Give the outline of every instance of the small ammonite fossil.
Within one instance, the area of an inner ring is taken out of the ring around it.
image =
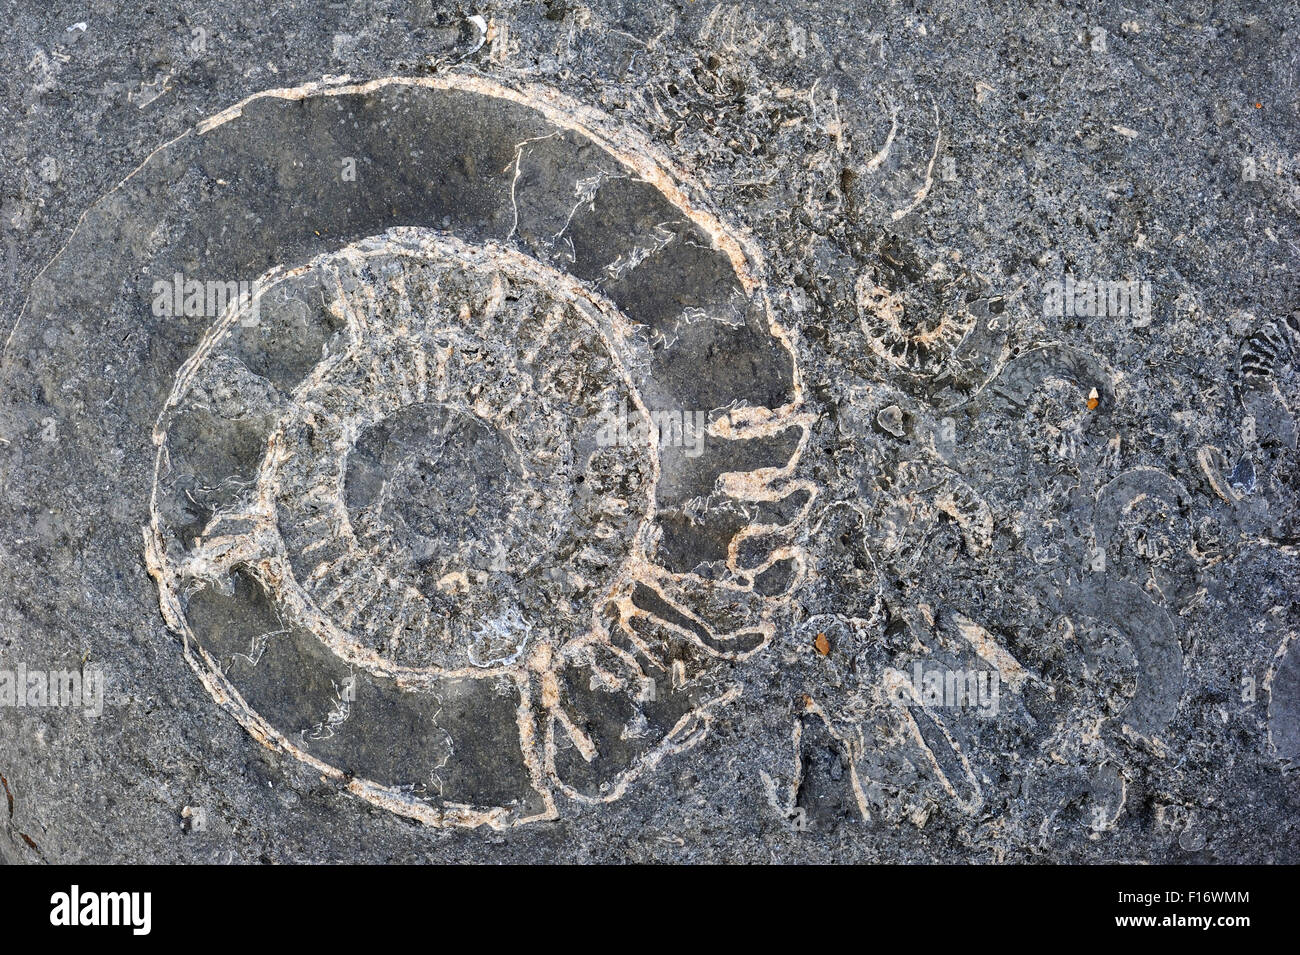
[[[854,288],[858,317],[868,345],[873,353],[893,370],[916,376],[933,376],[942,371],[976,325],[967,297],[966,283],[941,260],[925,269],[916,254],[890,248],[881,249],[879,263],[865,270],[859,275]]]
[[[511,825],[557,815],[557,793],[589,801],[616,799],[639,773],[699,740],[719,707],[737,696],[725,668],[767,645],[782,601],[803,571],[793,536],[816,491],[791,475],[808,436],[792,350],[768,308],[758,256],[700,207],[700,199],[646,144],[601,116],[546,92],[509,90],[472,76],[281,89],[249,99],[160,150],[89,219],[129,215],[134,202],[161,224],[146,242],[98,265],[132,277],[117,299],[156,335],[157,371],[170,382],[152,431],[157,454],[145,548],[165,619],[209,693],[255,736],[381,806],[435,825]],[[139,306],[197,279],[251,284],[212,315],[177,306],[164,318]]]

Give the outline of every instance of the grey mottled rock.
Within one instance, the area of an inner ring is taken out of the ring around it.
[[[0,412],[0,857],[7,861],[1297,861],[1298,672],[1300,309],[1296,287],[1299,137],[1294,10],[1232,3],[1046,10],[1038,6],[502,2],[482,5],[174,3],[146,9],[21,3],[4,38],[4,343]]]

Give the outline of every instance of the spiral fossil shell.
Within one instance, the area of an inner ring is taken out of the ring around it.
[[[97,315],[148,332],[123,408],[151,410],[111,424],[120,444],[148,435],[156,449],[144,551],[164,616],[208,693],[257,738],[379,806],[433,825],[504,826],[557,816],[559,793],[589,802],[618,798],[639,774],[702,738],[717,710],[738,695],[724,670],[771,640],[772,616],[803,570],[791,525],[805,517],[812,490],[791,476],[808,434],[792,350],[767,305],[759,256],[704,209],[700,194],[634,133],[546,90],[512,90],[469,75],[345,84],[326,82],[253,96],[162,147],[93,209],[36,287],[28,317]],[[175,277],[251,283],[252,292],[212,315],[150,313],[151,289]],[[697,445],[651,430],[642,441],[602,441],[602,422],[663,411],[704,417]],[[114,227],[122,220],[154,224],[143,243]]]

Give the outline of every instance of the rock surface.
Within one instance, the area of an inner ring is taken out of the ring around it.
[[[1300,101],[1295,10],[1230,3],[1060,9],[870,3],[389,2],[50,6],[25,0],[4,35],[4,343],[0,385],[0,858],[7,862],[578,861],[1298,862],[1300,474],[1295,416],[1300,404]]]

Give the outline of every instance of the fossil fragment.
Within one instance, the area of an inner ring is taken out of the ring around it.
[[[1128,470],[1115,478],[1099,492],[1093,520],[1093,530],[1098,551],[1104,554],[1106,565],[1111,573],[1143,586],[1173,608],[1181,608],[1191,601],[1199,587],[1198,567],[1192,551],[1192,530],[1189,514],[1189,495],[1180,482],[1151,467]]]
[[[974,326],[976,320],[967,307],[962,288],[941,265],[932,266],[925,274],[915,274],[919,264],[903,260],[893,267],[887,253],[882,253],[883,265],[861,273],[854,287],[859,321],[872,352],[890,366],[910,374],[931,376],[940,372]]]

